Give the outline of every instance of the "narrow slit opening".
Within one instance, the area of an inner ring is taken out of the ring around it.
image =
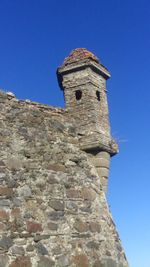
[[[75,93],[75,96],[77,101],[81,99],[82,97],[82,91],[81,90],[77,90]]]
[[[96,91],[97,100],[100,101],[100,92],[98,91]]]

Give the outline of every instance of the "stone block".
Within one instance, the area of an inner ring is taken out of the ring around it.
[[[69,260],[67,255],[62,255],[58,257],[57,260],[57,266],[62,267],[70,266],[69,265]]]
[[[26,256],[19,256],[8,266],[11,267],[32,267],[32,266],[31,262],[30,257]]]
[[[11,211],[11,216],[14,218],[20,218],[21,216],[21,212],[20,208],[13,208]]]
[[[87,255],[83,254],[79,254],[74,256],[73,255],[72,263],[76,264],[75,265],[75,266],[80,267],[89,267],[89,263]]]
[[[89,229],[89,227],[87,223],[80,220],[76,220],[74,224],[74,228],[79,232],[82,233],[83,232],[87,232]]]
[[[109,170],[110,160],[104,159],[101,158],[99,161],[99,167],[101,167],[108,168]]]
[[[0,233],[3,233],[3,230],[4,232],[6,228],[6,224],[5,223],[1,223],[0,221]]]
[[[28,252],[30,252],[34,251],[35,247],[31,244],[29,244],[26,248],[27,253]]]
[[[107,259],[102,260],[102,267],[117,267],[117,263],[111,258],[107,258]]]
[[[59,179],[51,175],[49,175],[47,182],[50,184],[58,184],[59,183]]]
[[[12,245],[13,247],[13,242],[12,238],[8,237],[4,235],[4,237],[3,235],[1,239],[0,240],[0,247],[1,249],[8,250]]]
[[[66,189],[66,195],[67,197],[72,199],[73,198],[80,198],[81,196],[80,191],[76,189],[70,188],[71,189]]]
[[[55,223],[51,222],[49,222],[47,226],[49,230],[53,231],[57,231],[58,227],[59,226]]]
[[[47,167],[48,170],[52,170],[58,172],[66,172],[66,167],[64,165],[58,164],[49,164]]]
[[[27,185],[25,185],[19,188],[18,189],[19,196],[26,198],[24,199],[31,197],[32,195],[32,193],[30,187]]]
[[[32,221],[27,221],[27,231],[30,233],[34,233],[43,231],[42,230],[42,225],[39,223]]]
[[[1,222],[6,221],[10,220],[9,219],[9,213],[4,210],[5,209],[0,209],[0,220]]]
[[[15,232],[19,232],[21,235],[22,230],[23,232],[24,223],[22,219],[20,218],[16,218],[10,222],[8,226],[9,226],[11,231]]]
[[[0,161],[0,167],[6,166],[5,165],[5,164],[1,159]]]
[[[22,165],[22,163],[20,159],[18,158],[12,157],[14,158],[10,158],[8,159],[6,164],[8,169],[13,170],[11,171],[15,171],[21,169]]]
[[[7,267],[9,262],[9,257],[6,255],[0,255],[0,267]]]
[[[0,175],[0,180],[4,180],[6,178],[6,174],[3,172],[1,172],[1,171],[5,171],[3,170],[1,170],[2,168],[1,166],[0,170]]]
[[[77,206],[79,206],[79,210],[86,213],[91,213],[92,211],[92,201],[86,200],[82,202],[81,203],[81,204]]]
[[[111,251],[107,250],[106,249],[105,255],[109,257],[112,256]]]
[[[10,207],[11,205],[11,203],[9,199],[1,199],[0,202],[0,207]]]
[[[59,211],[64,211],[64,202],[59,200],[55,200],[57,199],[53,200],[50,200],[49,202],[50,208],[51,206],[54,210]]]
[[[98,250],[100,246],[96,241],[89,241],[86,246],[90,249],[93,249]]]
[[[89,226],[90,231],[94,233],[94,232],[98,232],[98,234],[101,230],[101,227],[99,223],[97,222],[91,222],[90,221]]]
[[[54,220],[55,221],[64,219],[64,211],[52,211],[48,213],[48,217],[50,220]]]
[[[58,255],[62,254],[62,246],[58,245],[59,246],[55,246],[52,250],[53,255]]]
[[[23,256],[25,253],[24,248],[19,246],[13,246],[11,249],[12,254],[14,255],[18,255]]]
[[[98,175],[101,177],[108,177],[109,175],[109,169],[105,168],[97,168]]]
[[[93,263],[93,267],[104,267],[104,266],[101,262],[100,260],[95,260],[94,265]]]
[[[94,158],[90,159],[92,163],[95,167],[102,167],[109,168],[109,164],[110,164],[109,160],[101,158],[96,157],[92,157]]]
[[[5,196],[7,198],[11,198],[13,195],[13,189],[12,188],[0,186],[0,196]]]
[[[55,262],[49,257],[41,256],[39,261],[38,262],[37,267],[50,267],[55,265]]]
[[[13,198],[12,201],[14,207],[21,207],[22,200],[21,202],[21,200],[18,196],[17,198]]]
[[[91,188],[86,187],[82,189],[84,190],[81,191],[81,197],[85,200],[94,201],[96,197],[96,192]]]
[[[108,179],[106,177],[102,177],[101,180],[102,188],[105,193],[107,192],[108,184]]]
[[[36,244],[37,251],[39,255],[48,255],[48,251],[47,250],[43,244],[39,242],[39,243]]]
[[[76,163],[75,162],[71,160],[67,160],[65,164],[66,167],[72,167],[76,166]]]
[[[78,208],[78,205],[74,202],[76,201],[68,201],[70,200],[66,201],[66,209],[71,210],[69,211],[77,212]]]

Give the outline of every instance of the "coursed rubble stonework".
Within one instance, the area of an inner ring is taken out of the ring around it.
[[[82,267],[127,267],[128,265],[116,228],[109,210],[105,194],[105,190],[107,190],[107,182],[104,177],[108,176],[109,162],[112,150],[108,148],[106,152],[103,148],[95,153],[83,148],[83,136],[86,137],[86,133],[82,131],[82,127],[78,127],[79,120],[70,112],[70,108],[62,109],[27,101],[17,100],[13,94],[1,92],[0,93],[0,155],[0,267],[33,267],[68,266],[73,267],[77,266]],[[104,123],[104,129],[106,127],[109,133],[109,125]],[[95,116],[94,122],[100,119],[99,114],[97,119]],[[107,140],[104,140],[103,145],[106,141],[106,146],[108,146]],[[92,139],[89,137],[90,145]],[[104,180],[100,178],[103,172],[102,176]],[[107,136],[111,139],[109,134]]]

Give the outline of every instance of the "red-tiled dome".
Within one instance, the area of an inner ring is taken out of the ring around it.
[[[96,62],[99,63],[99,59],[91,52],[84,48],[76,48],[78,49],[74,49],[66,59],[65,57],[64,64],[65,65],[67,65],[72,63],[77,62],[84,59],[91,59]]]

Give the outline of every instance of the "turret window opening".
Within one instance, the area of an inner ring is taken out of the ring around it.
[[[76,90],[75,92],[75,96],[77,101],[81,99],[82,97],[82,91],[80,90]]]
[[[100,92],[98,91],[96,91],[97,100],[100,101]]]

